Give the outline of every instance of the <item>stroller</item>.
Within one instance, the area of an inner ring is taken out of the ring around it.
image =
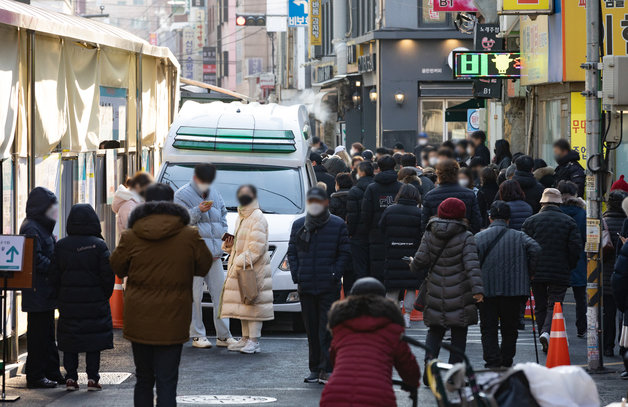
[[[436,359],[430,361],[425,372],[429,386],[439,407],[504,407],[523,406],[538,407],[539,405],[531,394],[528,381],[523,371],[512,369],[474,371],[466,355],[454,347],[446,343],[441,343],[443,348],[460,356],[464,362],[453,365],[441,362]],[[404,335],[400,338],[409,344],[423,349],[427,352],[433,354],[432,350],[423,343]],[[394,381],[394,383],[402,385],[402,389],[410,392],[413,407],[417,406],[418,400],[417,389],[409,389],[404,387],[402,382]]]

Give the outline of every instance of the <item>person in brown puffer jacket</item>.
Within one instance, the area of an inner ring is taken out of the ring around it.
[[[478,314],[476,303],[483,301],[483,286],[477,250],[473,234],[468,229],[468,222],[464,219],[466,208],[463,202],[456,198],[447,198],[438,207],[438,215],[430,220],[420,246],[410,266],[413,272],[428,272],[425,278],[426,290],[424,316],[424,322],[429,328],[426,343],[435,354],[426,353],[426,361],[438,357],[441,342],[447,329],[451,329],[452,345],[461,351],[465,351],[468,326],[478,324]],[[449,363],[462,362],[461,356],[450,353]]]

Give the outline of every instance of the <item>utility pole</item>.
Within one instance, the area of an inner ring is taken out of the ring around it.
[[[600,289],[601,264],[600,257],[600,250],[601,230],[600,226],[601,190],[601,178],[603,162],[601,149],[600,130],[601,102],[598,96],[600,77],[599,63],[600,59],[600,2],[596,0],[586,0],[586,17],[587,51],[586,63],[581,65],[585,72],[585,90],[583,94],[586,98],[586,145],[588,158],[587,163],[586,191],[587,209],[587,243],[586,247],[587,255],[587,296],[588,300],[587,315],[587,355],[588,367],[590,371],[598,371],[603,369],[603,362],[600,350],[600,320],[599,315],[601,294]],[[592,234],[589,230],[597,230],[597,234]]]

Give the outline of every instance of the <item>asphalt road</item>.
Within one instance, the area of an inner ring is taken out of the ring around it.
[[[262,340],[262,353],[254,355],[243,355],[216,348],[207,350],[192,348],[190,344],[185,344],[180,370],[178,394],[186,398],[190,404],[179,402],[180,406],[226,405],[225,400],[208,403],[202,396],[247,396],[258,399],[257,404],[238,403],[233,405],[265,405],[277,407],[317,406],[323,386],[316,384],[304,384],[303,379],[307,372],[307,340],[304,334],[294,333],[287,329],[288,325],[279,321],[267,325]],[[121,337],[121,333],[117,331],[115,337],[115,349],[102,354],[103,392],[87,392],[84,385],[79,392],[69,393],[61,388],[49,390],[26,390],[24,375],[8,380],[8,394],[18,394],[22,397],[15,406],[47,406],[51,407],[72,406],[90,407],[115,406],[132,406],[134,378],[132,374],[134,370],[129,343]],[[594,375],[603,406],[626,395],[628,382],[619,380],[620,360],[617,356],[605,361],[610,373]],[[586,364],[586,340],[577,338],[575,332],[574,306],[568,298],[565,308],[565,317],[567,322],[572,364]],[[529,321],[526,330],[520,334],[515,362],[535,361],[534,344]],[[479,327],[475,326],[470,329],[468,340],[467,353],[476,369],[483,366]],[[420,340],[425,340],[426,329],[422,322],[414,322],[408,334]],[[420,406],[436,406],[433,396],[428,389],[420,388]],[[409,406],[410,402],[404,392],[397,390],[398,406]],[[423,351],[414,349],[418,360],[423,360]],[[263,397],[277,400],[261,404]],[[443,350],[440,359],[447,360],[447,353]],[[541,364],[545,356],[541,353]],[[118,384],[106,384],[122,381]]]

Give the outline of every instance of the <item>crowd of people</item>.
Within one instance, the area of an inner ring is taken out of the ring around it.
[[[310,158],[318,184],[307,191],[305,215],[292,224],[287,256],[292,280],[297,284],[309,349],[309,371],[304,382],[327,384],[320,405],[337,405],[350,394],[361,394],[367,407],[369,394],[394,398],[389,377],[394,365],[409,388],[419,386],[420,370],[414,357],[399,335],[409,326],[412,309],[422,309],[427,331],[425,362],[437,357],[445,334],[450,330],[452,345],[465,352],[468,327],[480,322],[485,367],[511,367],[515,356],[518,330],[522,329],[526,300],[534,294],[536,320],[543,350],[548,349],[554,303],[562,303],[570,286],[576,301],[576,325],[579,338],[586,334],[586,284],[584,174],[578,155],[564,139],[554,143],[556,168],[522,153],[512,154],[507,140],[496,141],[492,160],[485,134],[479,130],[468,139],[432,146],[424,133],[411,153],[400,144],[371,152],[359,143],[330,150],[318,138],[313,138]],[[66,237],[56,242],[53,234],[59,211],[56,195],[40,186],[30,192],[20,233],[36,237],[35,288],[23,292],[23,310],[28,313],[27,387],[48,389],[62,384],[70,391],[78,390],[78,354],[85,353],[89,390],[99,390],[100,352],[114,347],[110,301],[115,275],[124,280],[124,337],[131,342],[136,371],[135,406],[152,406],[155,386],[159,406],[175,406],[182,345],[190,340],[195,348],[213,347],[203,323],[201,303],[205,285],[212,299],[216,346],[245,354],[259,353],[263,322],[273,319],[272,273],[268,251],[268,225],[258,202],[254,184],[237,188],[238,216],[234,231],[228,231],[226,203],[213,185],[217,170],[212,164],[198,164],[190,181],[176,192],[168,185],[156,183],[148,173],[138,173],[117,189],[112,207],[117,216],[119,239],[111,254],[102,236],[99,218],[91,206],[77,203],[68,214]],[[603,312],[604,355],[613,355],[617,344],[622,355],[628,347],[628,244],[628,185],[621,176],[611,187],[604,216]],[[243,337],[235,339],[230,332],[229,319],[240,319]],[[221,259],[224,252],[229,255],[226,276]],[[617,311],[624,313],[623,324],[616,325]],[[63,352],[64,377],[60,370],[59,349]],[[450,354],[450,363],[460,362],[460,355]],[[55,332],[55,309],[59,309],[59,322]]]

